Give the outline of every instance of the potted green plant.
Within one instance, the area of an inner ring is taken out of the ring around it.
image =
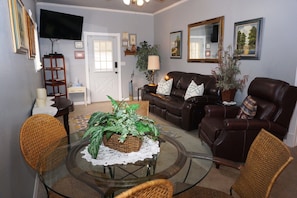
[[[137,49],[136,57],[137,57],[136,67],[140,72],[144,72],[146,79],[151,83],[153,79],[153,71],[147,70],[148,62],[148,56],[151,55],[159,55],[158,50],[158,46],[156,45],[153,46],[147,43],[147,41],[142,41],[144,42],[140,42],[140,46]]]
[[[245,75],[241,78],[236,77],[241,73],[239,66],[240,66],[240,57],[236,50],[232,53],[232,47],[229,45],[226,51],[223,51],[223,54],[218,66],[215,70],[212,70],[212,74],[216,79],[217,81],[216,86],[220,89],[223,102],[224,101],[225,101],[229,102],[234,100],[234,97],[237,90],[241,90],[244,88],[245,84],[248,79],[248,75]]]
[[[90,137],[90,142],[88,146],[88,151],[94,159],[97,157],[99,150],[100,146],[105,139],[106,143],[112,139],[117,141],[110,144],[111,145],[118,144],[120,147],[123,146],[129,137],[142,141],[141,140],[145,135],[154,140],[156,140],[160,133],[158,129],[155,125],[153,120],[147,117],[136,114],[136,110],[139,108],[139,104],[133,104],[129,105],[123,101],[119,102],[115,101],[111,96],[107,96],[110,100],[113,108],[112,112],[96,112],[92,114],[88,122],[88,126],[83,138]],[[138,149],[141,147],[139,145]]]

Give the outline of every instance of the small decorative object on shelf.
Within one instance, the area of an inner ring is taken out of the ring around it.
[[[90,137],[90,143],[88,146],[88,152],[91,154],[92,158],[96,159],[99,151],[100,146],[104,138],[106,138],[105,142],[107,142],[106,146],[110,145],[108,143],[110,140],[114,148],[113,149],[122,151],[127,152],[136,151],[135,146],[137,144],[138,151],[140,147],[138,141],[132,144],[128,142],[124,145],[124,144],[129,136],[135,137],[141,140],[145,136],[146,136],[154,140],[156,140],[160,133],[158,129],[155,125],[153,120],[147,117],[136,114],[136,110],[139,108],[139,104],[133,104],[129,105],[124,101],[119,102],[115,101],[112,97],[108,96],[111,101],[113,109],[112,113],[100,112],[96,112],[92,114],[90,119],[88,122],[88,126],[83,138]],[[117,141],[116,145],[114,138],[111,138],[115,134],[120,136],[114,137]],[[134,146],[131,148],[122,148],[125,146]]]
[[[42,60],[43,62],[43,71],[44,77],[45,87],[49,96],[61,97],[62,96],[67,98],[67,87],[66,74],[66,70],[64,56],[61,54],[54,53],[56,54],[44,55],[44,56]]]
[[[245,84],[248,79],[248,75],[244,75],[242,79],[237,78],[237,75],[241,74],[240,68],[239,67],[240,63],[239,61],[240,57],[238,55],[237,51],[232,52],[232,48],[229,44],[228,49],[228,50],[223,52],[222,58],[223,59],[219,60],[219,64],[216,68],[216,70],[212,70],[212,74],[213,74],[217,81],[216,85],[221,91],[222,101],[226,101],[228,102],[233,101],[237,90],[241,90],[244,88]]]

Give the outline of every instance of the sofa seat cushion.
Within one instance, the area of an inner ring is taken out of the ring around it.
[[[182,110],[184,105],[184,101],[179,98],[175,97],[172,96],[168,102],[166,104],[166,108],[168,112],[175,115],[180,116],[182,115]]]
[[[176,115],[181,116],[181,114],[184,102],[181,98],[172,96],[167,96],[151,93],[150,96],[150,104],[153,105],[154,105],[162,109],[165,109],[172,114]]]

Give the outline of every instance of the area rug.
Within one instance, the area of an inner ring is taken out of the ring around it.
[[[89,120],[91,116],[91,114],[85,114],[87,115],[82,115],[76,116],[72,118],[69,119],[70,124],[73,126],[76,131],[81,130],[86,128]]]

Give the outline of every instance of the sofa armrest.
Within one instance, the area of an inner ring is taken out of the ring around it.
[[[143,90],[144,92],[149,93],[156,93],[157,88],[157,84],[156,86],[147,85],[144,85]]]
[[[224,128],[226,131],[231,130],[229,131],[240,130],[259,130],[259,131],[263,128],[269,131],[281,139],[286,135],[287,131],[288,130],[284,127],[274,122],[268,121],[270,120],[251,119],[225,119],[224,122]]]
[[[216,105],[206,105],[205,108],[205,117],[214,117],[231,118],[235,118],[239,111],[240,107],[238,106],[234,106]]]

